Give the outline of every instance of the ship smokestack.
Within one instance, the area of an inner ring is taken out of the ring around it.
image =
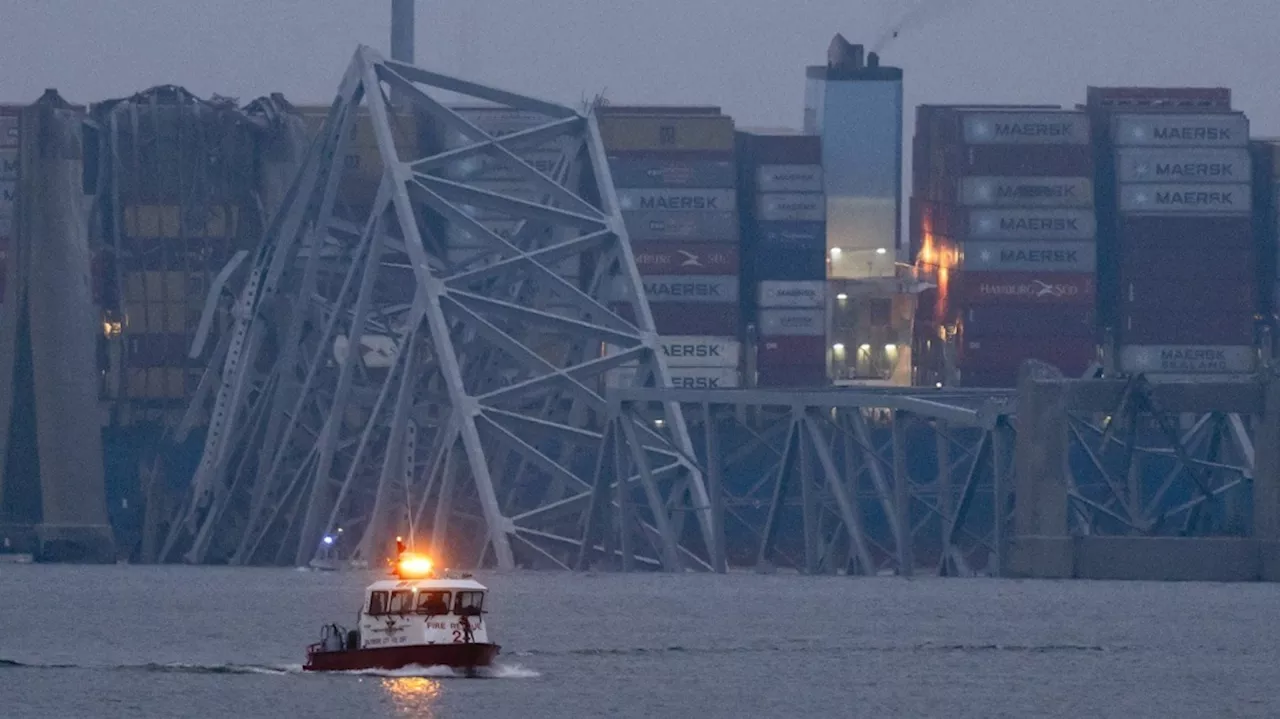
[[[864,68],[864,46],[852,44],[841,34],[837,33],[830,44],[828,51],[828,67],[833,70],[854,71]]]

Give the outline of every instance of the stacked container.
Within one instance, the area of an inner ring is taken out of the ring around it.
[[[5,301],[5,286],[7,282],[8,254],[13,233],[14,215],[16,208],[16,190],[18,178],[19,124],[20,106],[0,106],[0,303]]]
[[[1229,94],[1226,90],[1090,89],[1089,107],[1100,136],[1099,159],[1104,164],[1100,196],[1106,196],[1109,234],[1105,255],[1116,274],[1106,279],[1110,307],[1105,320],[1115,341],[1116,369],[1124,373],[1142,373],[1154,378],[1191,375],[1227,375],[1249,373],[1256,368],[1254,321],[1259,308],[1256,276],[1258,261],[1252,214],[1253,182],[1246,116],[1230,110]]]
[[[738,151],[745,268],[743,275],[744,315],[749,325],[754,326],[755,380],[760,387],[810,387],[828,384],[827,364],[826,217],[820,136],[755,132],[739,132]]]
[[[733,120],[713,107],[614,107],[599,109],[599,124],[620,206],[641,279],[675,387],[730,388],[739,386],[741,357],[739,295],[740,246],[736,205]],[[625,317],[635,317],[632,306],[620,302],[614,308]],[[623,379],[626,371],[612,375]]]
[[[1095,357],[1095,313],[1096,219],[1093,206],[1093,163],[1088,117],[1083,113],[1045,107],[959,107],[921,106],[918,111],[911,245],[913,261],[938,286],[917,324],[916,350],[918,382],[957,382],[966,386],[1013,386],[1021,362],[1035,358],[1056,365],[1069,376],[1082,374]]]

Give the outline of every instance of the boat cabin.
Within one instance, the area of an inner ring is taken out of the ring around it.
[[[406,645],[458,643],[488,643],[487,628],[483,619],[486,587],[471,578],[454,578],[390,579],[375,582],[367,587],[359,621],[360,648],[376,648]]]

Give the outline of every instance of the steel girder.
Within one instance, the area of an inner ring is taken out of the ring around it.
[[[266,233],[235,306],[224,360],[209,369],[210,422],[205,449],[184,506],[169,527],[160,561],[305,564],[316,559],[376,562],[396,534],[419,538],[456,567],[481,563],[566,567],[578,553],[592,492],[591,473],[605,450],[605,372],[626,365],[639,367],[634,383],[664,385],[668,376],[615,195],[595,116],[384,59],[368,47],[356,51],[329,114],[281,208]],[[642,523],[656,530],[664,568],[703,565],[718,552],[707,494],[678,403],[668,404],[666,433],[637,423],[623,430],[645,444],[645,457],[668,469],[643,481],[651,489]],[[344,189],[362,168],[350,167],[360,122],[368,122],[382,166],[372,203],[352,202]],[[445,92],[537,120],[524,129],[498,137],[438,98]],[[692,506],[699,530],[698,553],[678,545],[672,506]],[[406,157],[398,123],[415,116],[420,152]],[[527,158],[550,148],[558,159],[544,173]],[[635,323],[622,318],[606,302],[621,299],[636,308]],[[485,181],[495,173],[520,180],[515,190]]]
[[[1013,442],[1013,392],[868,388],[807,391],[749,390],[618,390],[610,394],[614,427],[606,431],[609,457],[597,473],[586,544],[577,566],[633,567],[631,544],[639,536],[661,536],[635,523],[631,507],[646,500],[645,477],[665,470],[646,461],[630,434],[637,422],[666,429],[663,407],[675,401],[683,407],[711,495],[713,520],[722,552],[712,556],[714,569],[732,564],[770,569],[781,563],[808,573],[911,574],[920,566],[931,566],[940,574],[1000,573],[1010,514]],[[630,475],[629,484],[616,481]]]

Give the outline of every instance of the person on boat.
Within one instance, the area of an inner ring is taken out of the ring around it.
[[[474,637],[472,628],[468,616],[464,614],[459,617],[459,621],[463,635],[463,639],[464,643],[474,643]]]

